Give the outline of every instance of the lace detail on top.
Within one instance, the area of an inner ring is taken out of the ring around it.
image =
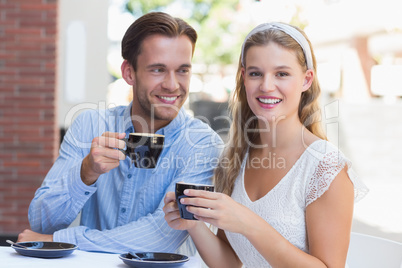
[[[334,179],[337,175],[346,165],[348,175],[354,185],[355,191],[355,200],[362,198],[368,190],[352,171],[351,167],[351,163],[337,148],[328,142],[320,140],[315,142],[308,147],[289,171],[273,189],[268,192],[265,196],[253,202],[249,199],[244,186],[244,169],[248,156],[248,152],[243,160],[242,167],[235,182],[232,198],[239,203],[246,206],[265,220],[285,238],[295,246],[303,251],[308,252],[307,235],[306,230],[305,215],[306,207],[320,197],[327,190]],[[245,237],[239,234],[224,231],[232,247],[243,263],[244,267],[256,268],[263,267],[271,267],[269,264]]]
[[[356,175],[351,168],[352,164],[339,150],[334,151],[329,151],[322,155],[322,160],[318,164],[309,182],[307,195],[306,200],[306,207],[320,197],[324,193],[328,190],[329,187],[333,180],[342,169],[347,165],[347,172],[350,179],[354,185],[355,199],[355,203],[368,193],[368,189],[366,187]],[[313,155],[317,158],[317,150]],[[308,148],[311,154],[312,147]]]

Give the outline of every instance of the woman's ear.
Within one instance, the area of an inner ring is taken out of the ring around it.
[[[305,79],[304,81],[302,90],[303,92],[307,90],[311,87],[314,77],[314,75],[315,75],[313,70],[307,70],[305,75]]]
[[[123,79],[130,85],[134,85],[135,81],[135,73],[133,68],[130,63],[126,60],[124,60],[121,66],[121,71]]]

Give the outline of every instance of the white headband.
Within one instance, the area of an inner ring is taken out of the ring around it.
[[[311,52],[309,44],[303,34],[293,27],[288,25],[276,22],[271,22],[273,23],[264,23],[259,25],[252,30],[246,37],[243,43],[241,53],[241,61],[243,68],[244,66],[244,47],[247,40],[253,35],[258,32],[261,32],[269,29],[272,28],[282,31],[292,37],[301,47],[304,53],[306,61],[307,67],[309,70],[313,70],[313,64]]]

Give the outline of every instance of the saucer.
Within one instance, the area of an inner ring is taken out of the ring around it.
[[[44,258],[57,258],[66,256],[71,254],[77,247],[76,245],[67,243],[57,242],[44,242],[37,241],[33,242],[22,242],[16,243],[11,246],[15,251],[22,255],[26,256]]]
[[[173,267],[177,267],[182,265],[189,260],[189,257],[179,254],[168,253],[148,252],[143,252],[141,253],[134,253],[142,259],[139,259],[133,256],[129,253],[119,255],[119,258],[126,264],[132,267],[139,268],[159,267],[164,268]]]

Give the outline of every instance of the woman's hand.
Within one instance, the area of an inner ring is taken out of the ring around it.
[[[173,192],[168,192],[165,197],[164,200],[165,205],[163,208],[163,210],[165,214],[165,219],[169,226],[174,229],[179,230],[189,230],[195,228],[199,223],[198,221],[190,220],[186,220],[181,218],[179,209],[175,199],[175,193]]]
[[[226,194],[197,190],[186,189],[184,194],[193,198],[182,198],[180,203],[187,205],[187,210],[195,215],[195,217],[201,221],[211,224],[217,228],[232,232],[244,234],[249,230],[254,218],[259,216],[246,207],[238,203]]]
[[[179,230],[187,230],[191,237],[200,255],[205,263],[210,267],[240,267],[243,265],[228,242],[222,230],[218,230],[218,235],[215,235],[202,220],[202,216],[198,216],[199,220],[187,220],[180,218],[180,214],[178,206],[175,200],[175,192],[168,192],[164,198],[165,205],[163,208],[165,215],[165,219],[171,228]],[[198,197],[196,198],[182,198],[181,200],[195,201],[196,199],[206,202],[204,201],[210,202],[211,200]],[[204,208],[186,207],[190,209],[200,209],[204,211],[209,211],[209,209]],[[197,196],[202,194],[200,190],[194,190],[197,194]],[[185,191],[186,196],[192,194]]]

